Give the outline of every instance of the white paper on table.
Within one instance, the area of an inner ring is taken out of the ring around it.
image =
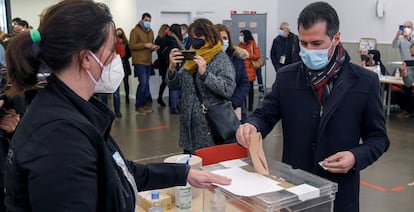
[[[223,169],[212,171],[214,173],[231,178],[232,180],[230,185],[216,185],[234,194],[242,196],[254,196],[260,194],[273,192],[285,189],[277,184],[279,183],[264,176],[254,172],[249,172],[237,167],[235,168]]]
[[[297,195],[298,195],[298,197],[301,201],[305,201],[307,200],[316,198],[320,196],[320,190],[317,188],[312,186],[305,183],[306,184],[303,184],[286,189],[288,191]]]
[[[233,159],[235,160],[230,160],[221,162],[218,164],[220,164],[225,167],[230,168],[240,167],[248,165],[248,164],[240,159]]]

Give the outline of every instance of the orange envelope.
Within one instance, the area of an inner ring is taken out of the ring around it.
[[[250,157],[253,163],[254,168],[257,173],[264,175],[269,175],[269,172],[267,163],[263,149],[262,142],[262,138],[261,133],[252,133],[250,137],[251,141],[249,146],[248,148]]]

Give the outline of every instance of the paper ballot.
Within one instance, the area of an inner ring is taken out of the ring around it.
[[[257,173],[265,175],[269,175],[269,171],[262,144],[262,138],[261,133],[252,133],[250,137],[250,144],[248,148],[249,150],[250,157],[253,163],[254,168]]]
[[[245,196],[255,196],[255,195],[283,190],[284,188],[278,185],[279,183],[260,174],[246,171],[240,168],[235,167],[235,168],[222,169],[213,171],[212,172],[220,175],[228,177],[232,179],[231,185],[216,185],[221,187],[230,192],[236,195]]]

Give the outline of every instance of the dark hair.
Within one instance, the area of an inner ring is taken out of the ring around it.
[[[225,31],[227,33],[229,42],[229,47],[228,47],[232,52],[234,48],[234,45],[232,41],[230,32],[226,26],[222,24],[216,24],[215,27],[220,34],[221,31]]]
[[[101,3],[96,3],[91,0],[63,0],[44,11],[38,31],[41,33],[41,40],[38,44],[34,44],[28,31],[23,32],[18,36],[11,40],[6,52],[6,59],[8,79],[12,86],[9,94],[21,93],[27,88],[33,87],[37,82],[37,74],[41,66],[45,65],[54,73],[58,73],[71,64],[73,59],[80,61],[83,57],[87,50],[95,52],[103,45],[108,38],[110,26],[114,26],[112,21],[112,17],[107,6]]]
[[[14,22],[16,22],[16,23],[21,21],[22,19],[18,17],[13,18],[11,21]]]
[[[187,30],[188,29],[188,25],[186,24],[182,24],[179,26],[183,29]]]
[[[326,22],[326,34],[332,39],[339,30],[339,19],[337,14],[335,10],[332,6],[325,2],[316,2],[310,4],[303,9],[300,14],[298,20],[298,30],[300,26],[305,29],[309,29],[317,23],[322,22]]]
[[[193,36],[197,36],[197,37],[201,36],[205,36],[205,39],[207,43],[211,46],[213,46],[217,44],[221,39],[219,34],[211,21],[205,18],[199,18],[194,21],[194,22],[190,24],[188,32]]]
[[[181,26],[178,24],[172,24],[170,27],[170,31],[175,34],[180,41],[184,40],[183,39],[181,30]]]
[[[250,30],[241,30],[240,32],[243,34],[244,38],[244,43],[247,44],[250,40],[254,40],[253,36],[252,35]]]
[[[29,25],[27,21],[23,20],[19,21],[18,20],[17,25],[19,25],[23,27],[29,28]]]
[[[146,17],[151,18],[151,15],[150,14],[146,12],[147,13],[143,13],[141,19],[142,20]]]
[[[116,31],[119,31],[117,30],[121,31],[122,34],[121,35],[122,39],[125,44],[128,44],[128,38],[127,38],[125,33],[123,29],[121,28],[117,28]]]

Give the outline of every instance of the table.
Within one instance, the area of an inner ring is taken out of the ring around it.
[[[380,82],[382,86],[382,91],[386,90],[385,89],[385,86],[388,85],[387,91],[387,95],[385,100],[385,104],[384,112],[386,116],[389,116],[390,114],[391,100],[392,89],[391,91],[392,85],[404,85],[404,83],[401,77],[389,76],[381,76],[380,78]],[[414,82],[413,85],[414,87]],[[384,95],[383,96],[384,98]]]

